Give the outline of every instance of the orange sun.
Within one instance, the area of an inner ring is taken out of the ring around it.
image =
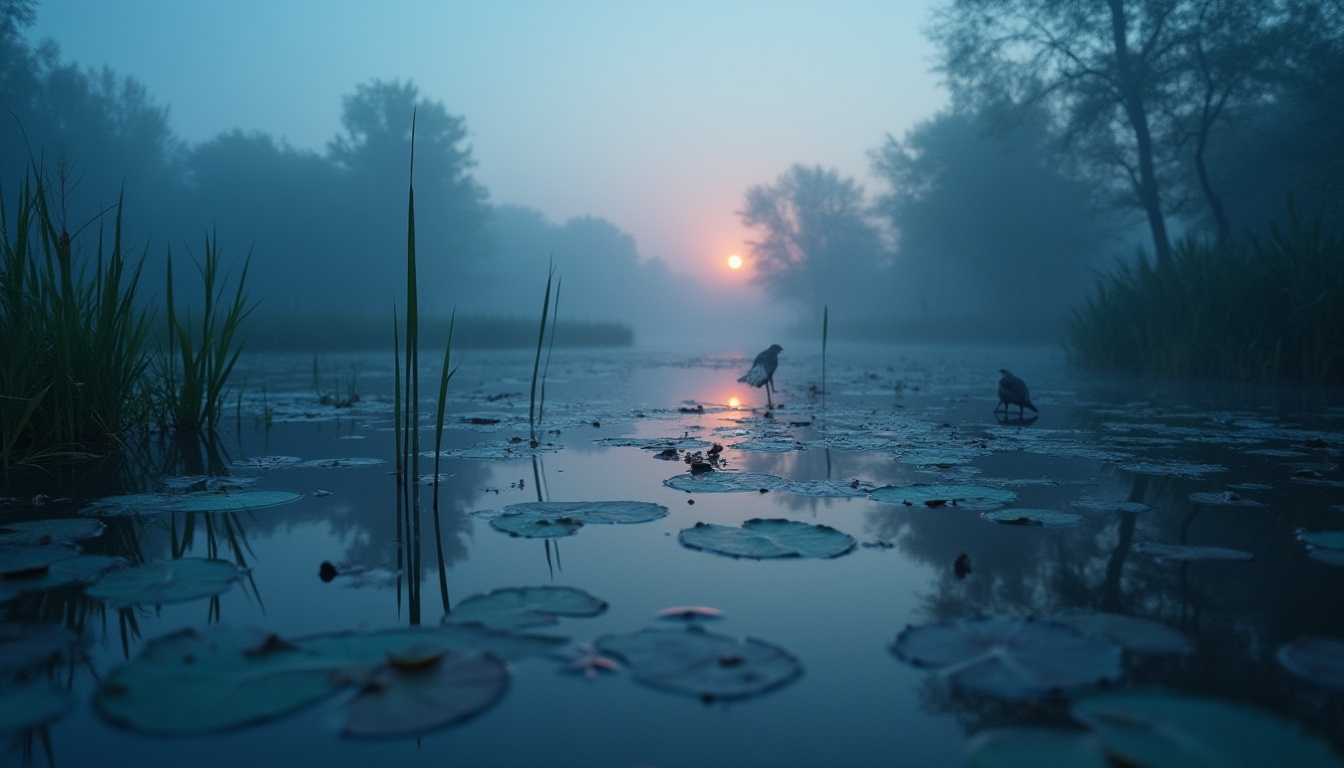
[[[743,260],[738,254],[733,254],[728,257],[727,264],[729,268],[735,270],[740,269],[743,265]]]

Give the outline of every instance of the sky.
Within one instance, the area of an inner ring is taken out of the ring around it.
[[[795,162],[835,169],[875,192],[868,152],[934,115],[948,100],[933,68],[935,51],[924,35],[935,0],[623,0],[496,0],[473,2],[434,0],[122,0],[41,0],[29,39],[55,39],[64,61],[113,69],[142,81],[156,102],[169,108],[170,123],[181,139],[196,144],[236,128],[270,134],[297,148],[321,151],[340,130],[341,98],[372,79],[414,81],[422,95],[464,119],[476,165],[474,173],[496,204],[528,205],[559,223],[575,216],[600,216],[634,237],[642,257],[663,259],[677,273],[746,281],[751,267],[732,272],[725,263],[754,237],[737,216],[749,187],[772,183]]]

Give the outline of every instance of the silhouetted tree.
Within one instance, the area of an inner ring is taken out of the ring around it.
[[[873,155],[874,172],[888,186],[875,205],[897,236],[895,280],[933,318],[980,317],[997,329],[1012,327],[1037,331],[1054,327],[1067,316],[1069,303],[1084,296],[1093,278],[1091,269],[1103,251],[1105,228],[1093,202],[1094,189],[1061,173],[1052,162],[1044,114],[1023,112],[1008,128],[994,128],[1003,122],[989,115],[950,111],[915,126],[902,141],[891,137]]]
[[[853,304],[871,307],[869,291],[882,282],[888,256],[878,227],[870,217],[862,187],[851,179],[841,178],[837,171],[797,164],[782,174],[773,185],[754,186],[747,191],[744,209],[738,213],[745,225],[760,232],[762,239],[750,242],[748,248],[755,261],[755,280],[776,298],[802,302],[819,314],[823,305],[844,298],[854,299]]]

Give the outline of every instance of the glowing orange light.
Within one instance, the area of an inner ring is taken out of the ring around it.
[[[728,268],[735,270],[740,269],[743,265],[743,260],[738,254],[733,254],[728,257],[727,262]]]
[[[730,408],[735,409],[740,408],[741,402],[739,398],[735,396],[730,396],[728,400],[728,404]]]

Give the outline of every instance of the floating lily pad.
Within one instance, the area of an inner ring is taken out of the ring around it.
[[[507,505],[503,514],[491,519],[491,526],[510,535],[532,538],[554,538],[571,535],[585,524],[632,524],[646,522],[664,517],[668,512],[667,507],[655,503],[632,501],[596,501],[592,502],[532,502]]]
[[[34,577],[44,575],[52,564],[76,556],[79,551],[73,547],[62,545],[6,547],[0,548],[0,577],[11,579]]]
[[[1082,515],[1065,511],[1045,509],[1008,508],[983,512],[980,516],[1000,524],[1043,527],[1074,527],[1080,525],[1084,519]]]
[[[920,466],[949,466],[969,463],[977,457],[987,455],[991,452],[981,449],[959,448],[927,448],[903,452],[898,457],[899,462]]]
[[[475,595],[465,599],[443,618],[444,623],[476,622],[495,629],[518,629],[556,624],[558,616],[575,617],[594,617],[607,609],[607,602],[584,591],[564,586],[541,586],[497,589],[488,593]]]
[[[747,520],[739,527],[702,523],[680,531],[679,541],[689,548],[719,553],[724,555],[757,559],[791,557],[833,558],[851,551],[856,545],[855,538],[826,525],[816,525],[782,519],[756,519]]]
[[[102,521],[86,518],[70,518],[66,519],[56,519],[8,522],[0,526],[0,546],[32,546],[64,543],[96,537],[103,532],[105,525]]]
[[[111,722],[137,731],[163,735],[205,734],[266,721],[311,705],[343,687],[361,685],[372,671],[391,662],[410,668],[431,666],[434,659],[453,651],[486,651],[505,660],[544,653],[565,645],[565,639],[497,632],[473,624],[452,627],[399,629],[368,633],[337,633],[287,640],[261,632],[224,628],[182,631],[148,642],[139,657],[113,670],[100,686],[94,701],[96,709]]]
[[[7,578],[0,582],[0,602],[6,601],[17,595],[50,589],[70,584],[93,581],[104,573],[125,564],[125,560],[119,557],[104,555],[77,555],[51,562],[47,567],[22,578]]]
[[[348,468],[374,466],[387,463],[384,459],[358,457],[352,458],[317,459],[300,462],[294,465],[296,469],[319,468]]]
[[[524,439],[515,441],[502,441],[478,443],[470,447],[440,451],[438,455],[443,458],[493,460],[511,460],[532,457],[559,451],[561,446],[551,443],[541,443],[534,446]],[[435,454],[431,451],[420,455],[427,458],[433,458]]]
[[[713,471],[699,474],[683,473],[664,480],[663,484],[667,487],[691,493],[727,493],[756,492],[781,488],[785,483],[784,479],[766,473]]]
[[[1001,697],[1015,699],[1062,695],[1088,687],[1118,680],[1122,673],[1120,647],[1106,638],[1084,633],[1062,624],[1028,618],[974,618],[907,627],[893,639],[889,648],[897,657],[916,666],[931,668],[953,685]]]
[[[109,572],[88,587],[86,591],[90,596],[106,600],[113,608],[141,604],[159,604],[181,602],[220,594],[228,590],[236,581],[240,571],[231,563],[223,560],[199,558],[182,558],[143,564]]]
[[[613,447],[635,447],[647,450],[655,450],[659,451],[671,448],[682,451],[691,450],[701,450],[711,447],[711,442],[696,438],[645,438],[623,437],[611,437],[592,440],[594,444]]]
[[[646,629],[626,635],[609,635],[598,638],[594,645],[603,652],[619,657],[638,681],[661,689],[697,696],[705,700],[721,700],[742,699],[762,694],[790,682],[802,672],[801,664],[795,656],[779,646],[753,638],[739,639],[715,634],[693,627],[689,629]]]
[[[888,503],[933,507],[956,506],[972,509],[991,509],[1013,501],[1017,498],[1016,493],[1007,490],[975,485],[948,485],[913,484],[904,486],[890,486],[874,489],[870,494],[873,499]]]
[[[813,481],[788,481],[779,491],[793,495],[826,498],[861,498],[867,496],[873,486],[856,480],[847,482],[839,480],[815,480]]]
[[[789,438],[776,438],[760,437],[732,443],[729,447],[739,450],[751,452],[791,452],[805,450],[805,446],[799,441]]]
[[[69,692],[48,682],[8,683],[0,689],[0,733],[9,733],[48,724],[58,719],[73,707],[73,701]]]
[[[1154,691],[1123,691],[1093,694],[1075,701],[1070,710],[1074,717],[1092,728],[1115,763],[1160,768],[1210,768],[1225,766],[1292,766],[1296,768],[1339,767],[1342,763],[1325,742],[1307,734],[1298,724],[1247,705],[1210,698]]]
[[[1249,561],[1254,559],[1254,555],[1249,552],[1229,548],[1170,544],[1155,542],[1141,542],[1133,546],[1135,552],[1171,561]]]
[[[190,475],[164,478],[160,481],[163,487],[174,491],[238,489],[252,486],[261,479],[255,476],[224,476]]]
[[[1311,547],[1335,550],[1344,550],[1344,531],[1308,531],[1300,528],[1295,534],[1298,539]]]
[[[233,466],[237,468],[256,469],[279,469],[291,467],[303,461],[300,457],[286,456],[259,456],[235,461]]]
[[[347,717],[341,731],[346,735],[360,737],[413,736],[459,723],[485,710],[502,698],[508,687],[509,673],[506,664],[491,654],[473,651],[442,653],[421,664],[411,665],[392,663],[382,666],[361,680],[359,692],[347,704]]]
[[[1344,691],[1344,640],[1314,635],[1305,635],[1279,647],[1276,653],[1277,659],[1288,671],[1302,680],[1338,691]]]
[[[1110,512],[1137,513],[1153,509],[1150,505],[1140,502],[1084,497],[1070,502],[1071,506],[1081,509],[1087,512],[1106,513]]]
[[[1048,620],[1068,625],[1085,633],[1107,637],[1127,650],[1143,653],[1187,655],[1194,650],[1190,641],[1183,633],[1162,623],[1142,618],[1100,611],[1073,611],[1051,615]]]
[[[1161,476],[1177,476],[1191,478],[1200,478],[1208,474],[1227,472],[1227,468],[1221,465],[1213,464],[1199,464],[1179,461],[1163,462],[1137,462],[1125,463],[1118,465],[1121,469],[1132,473]]]
[[[1263,507],[1263,503],[1243,497],[1232,491],[1224,491],[1220,492],[1197,492],[1189,495],[1190,500],[1198,504],[1216,506]]]
[[[1036,768],[1047,765],[1053,768],[1113,768],[1094,733],[1083,730],[1039,727],[997,728],[977,733],[967,744],[967,767],[972,768]]]
[[[135,494],[107,497],[94,502],[83,509],[82,514],[99,516],[148,515],[176,512],[236,512],[276,506],[292,502],[302,498],[303,494],[291,492],[255,489],[231,491],[221,490],[176,494]]]

